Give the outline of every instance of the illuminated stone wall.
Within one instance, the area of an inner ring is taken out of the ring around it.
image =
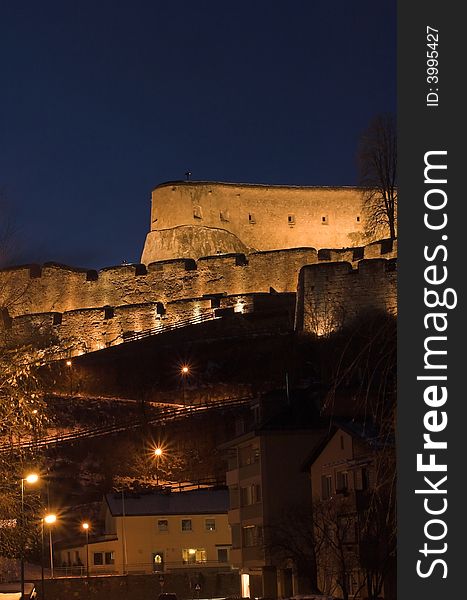
[[[277,186],[188,181],[162,184],[153,190],[150,231],[147,236],[141,260],[143,264],[166,259],[185,257],[197,258],[219,252],[241,252],[246,253],[257,250],[272,250],[303,247],[326,248],[352,247],[364,243],[364,218],[362,212],[361,189],[352,187],[315,187]]]
[[[129,333],[171,327],[213,317],[215,309],[232,307],[237,311],[249,312],[254,304],[259,308],[261,296],[276,292],[296,294],[298,284],[298,329],[309,332],[322,328],[323,315],[329,313],[331,305],[345,306],[345,313],[348,317],[367,305],[393,311],[395,307],[395,273],[380,265],[393,264],[380,257],[392,259],[397,255],[396,243],[387,239],[367,246],[341,250],[304,248],[207,257],[156,262],[149,265],[124,265],[96,271],[72,268],[57,264],[33,265],[0,271],[0,325],[12,339],[25,341],[38,331],[52,335],[58,340],[65,355],[76,355],[121,343]],[[328,327],[338,318],[327,315]],[[356,271],[359,277],[351,277]]]
[[[303,267],[300,273],[297,295],[296,328],[299,332],[320,336],[328,335],[344,326],[363,313],[371,311],[379,311],[396,315],[397,311],[397,283],[396,260],[370,259],[360,261],[356,267],[347,262],[310,265]]]

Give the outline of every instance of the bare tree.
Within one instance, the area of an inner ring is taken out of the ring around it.
[[[334,595],[338,589],[344,600],[348,600],[351,594],[357,595],[364,585],[358,578],[352,585],[352,578],[359,569],[357,515],[353,503],[344,497],[334,497],[328,500],[315,501],[313,505],[313,516],[316,554],[319,578],[318,582],[322,593]]]
[[[18,231],[13,218],[11,210],[6,198],[4,190],[0,189],[0,268],[10,265],[14,262],[18,254]]]
[[[285,510],[265,528],[265,547],[277,564],[285,566],[292,565],[295,572],[304,587],[308,588],[308,592],[315,593],[319,592],[317,581],[317,556],[320,550],[319,542],[315,536],[311,510],[302,506],[292,506]]]
[[[372,238],[388,236],[393,239],[397,236],[397,136],[396,121],[394,115],[384,114],[373,119],[368,128],[361,137],[359,147],[359,166],[360,184],[363,188],[363,208],[365,216],[365,226],[367,235]]]

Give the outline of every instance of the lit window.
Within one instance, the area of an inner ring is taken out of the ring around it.
[[[182,557],[183,563],[188,564],[199,563],[206,562],[207,558],[206,551],[204,548],[183,548],[182,551]]]
[[[182,531],[192,531],[192,523],[191,519],[182,519],[181,523],[181,527]]]
[[[216,530],[216,526],[215,519],[206,519],[205,522],[205,529],[208,531],[214,531]]]

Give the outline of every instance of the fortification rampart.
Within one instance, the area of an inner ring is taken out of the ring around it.
[[[78,310],[107,307],[118,308],[131,305],[160,304],[164,306],[173,301],[213,295],[224,296],[257,293],[268,293],[271,287],[278,292],[296,292],[299,271],[304,266],[326,262],[347,261],[354,264],[365,258],[385,257],[391,258],[397,255],[396,241],[384,240],[362,247],[338,250],[303,248],[230,255],[219,255],[197,259],[182,259],[152,263],[148,265],[125,265],[108,268],[98,271],[73,268],[57,264],[33,265],[0,271],[0,307],[7,311],[9,317],[41,313],[62,313]]]
[[[288,311],[292,316],[295,302],[295,294],[241,294],[209,298],[203,297],[169,301],[165,306],[159,302],[126,305],[118,307],[104,307],[72,310],[61,313],[50,312],[22,315],[12,318],[4,328],[8,336],[18,344],[27,343],[36,336],[41,334],[54,339],[60,349],[60,357],[64,358],[98,350],[121,343],[125,341],[138,338],[138,333],[151,331],[152,336],[169,331],[176,328],[215,319],[222,315],[226,316],[238,313],[246,314],[260,312]]]
[[[147,264],[154,261],[184,257],[199,257],[220,252],[248,253],[257,250],[272,250],[303,247],[326,248],[340,248],[364,244],[364,220],[361,189],[353,187],[315,187],[277,186],[187,181],[164,183],[155,188],[152,194],[151,224],[142,255],[142,263]]]
[[[379,311],[395,315],[397,311],[397,284],[396,259],[372,259],[360,261],[355,269],[349,262],[309,265],[301,268],[297,294],[296,329],[300,332],[319,336],[328,335],[349,323],[364,312]]]
[[[397,255],[396,242],[384,240],[364,247],[337,250],[306,248],[204,257],[197,260],[183,259],[156,262],[148,265],[123,265],[98,271],[72,268],[57,264],[33,265],[0,271],[0,325],[10,338],[20,343],[39,331],[56,338],[64,355],[69,356],[97,350],[120,343],[135,333],[150,330],[162,332],[174,327],[214,318],[218,309],[232,308],[236,312],[248,312],[253,309],[270,310],[272,296],[296,294],[298,281],[297,324],[299,330],[320,332],[342,323],[364,307],[373,306],[392,311],[395,305],[395,293],[392,284],[393,270],[379,266],[388,262],[379,257],[393,258]],[[351,269],[359,264],[358,272]]]

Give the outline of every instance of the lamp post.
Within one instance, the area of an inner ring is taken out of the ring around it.
[[[57,517],[53,514],[48,514],[43,518],[41,520],[41,576],[42,600],[46,599],[45,598],[44,573],[44,523],[51,525],[56,522]],[[50,554],[50,558],[51,578],[53,578],[53,548],[52,543],[51,528],[49,527],[49,536]]]
[[[69,374],[70,392],[70,396],[72,395],[73,383],[73,378],[72,380],[73,373],[72,366],[73,366],[71,360],[67,360],[66,363],[66,365],[69,369]]]
[[[89,578],[89,552],[88,548],[89,544],[89,530],[90,526],[88,522],[83,522],[81,526],[84,531],[85,531],[86,537],[86,577]]]
[[[25,518],[24,509],[24,497],[25,483],[31,484],[35,484],[39,480],[39,476],[35,473],[30,473],[25,477],[21,479],[21,554],[20,567],[21,589],[21,600],[24,600],[25,581],[24,548],[25,544],[24,533]]]
[[[159,465],[160,457],[162,456],[163,452],[162,447],[158,447],[154,450],[154,454],[156,458],[156,484],[158,487],[159,483]]]
[[[180,371],[182,379],[183,387],[183,402],[185,408],[186,406],[186,380],[189,374],[190,370],[188,365],[182,365]]]

